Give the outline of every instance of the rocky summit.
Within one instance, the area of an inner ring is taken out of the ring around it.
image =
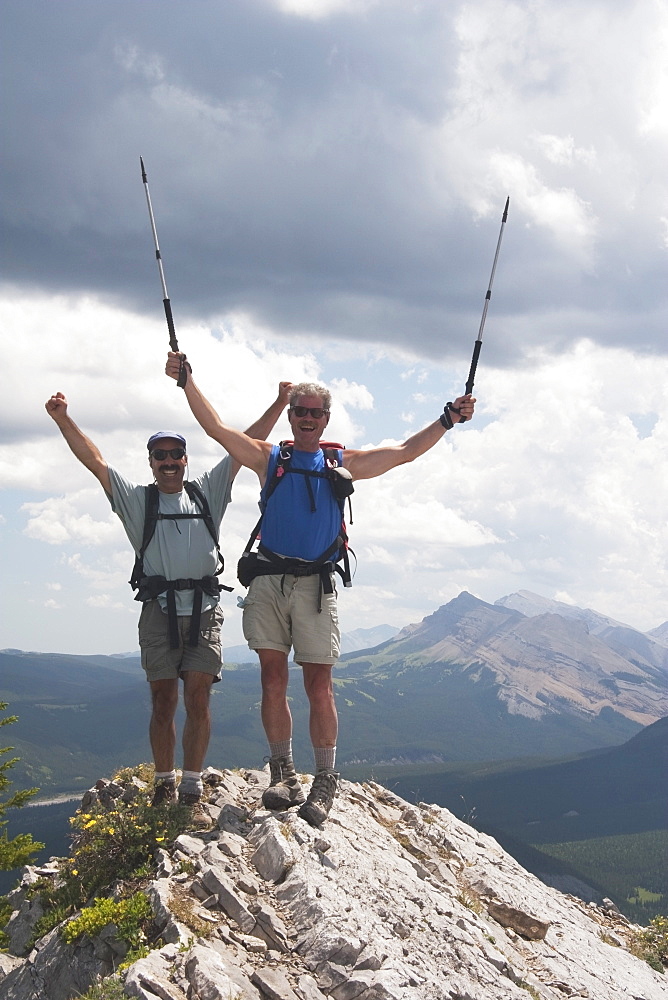
[[[376,783],[355,784],[343,780],[328,821],[322,828],[312,828],[293,811],[273,815],[262,809],[260,797],[268,779],[265,772],[253,770],[225,771],[207,770],[207,806],[215,827],[205,833],[184,833],[160,855],[157,876],[145,889],[163,945],[118,974],[126,995],[144,1000],[433,1000],[563,1000],[568,997],[595,1000],[658,1000],[668,995],[666,978],[627,950],[634,930],[608,899],[600,907],[548,887],[526,871],[493,840],[434,804],[411,805]],[[6,929],[11,939],[10,954],[0,955],[0,997],[4,1000],[68,1000],[85,992],[98,978],[112,975],[126,952],[111,924],[94,937],[67,944],[55,927],[25,954],[40,908],[26,890],[39,877],[56,876],[55,860],[42,868],[28,867],[9,898],[15,910]]]

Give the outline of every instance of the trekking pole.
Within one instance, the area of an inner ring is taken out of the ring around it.
[[[498,238],[488,289],[486,293],[478,335],[474,344],[473,354],[468,377],[465,388],[465,394],[469,394],[472,392],[476,370],[482,344],[482,337],[489,304],[491,297],[493,283],[505,224],[507,219],[509,204],[509,197],[507,197],[502,218],[501,226]]]
[[[155,252],[163,293],[163,303],[168,329],[171,350],[176,353],[180,353],[175,330],[171,306],[166,284],[162,260],[149,190],[146,172],[142,156],[140,156],[142,179],[144,185],[149,216],[155,247]],[[187,375],[186,358],[185,354],[181,354],[181,359],[177,386],[183,388],[186,383]]]

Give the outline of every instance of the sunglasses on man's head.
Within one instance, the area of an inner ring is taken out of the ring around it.
[[[186,454],[185,448],[179,448],[166,449],[154,449],[151,453],[151,457],[158,461],[162,461],[169,457],[170,457],[174,460],[181,460]]]
[[[321,419],[324,415],[329,413],[329,411],[321,407],[290,406],[290,409],[297,417],[301,418],[306,416],[309,414],[316,419]]]

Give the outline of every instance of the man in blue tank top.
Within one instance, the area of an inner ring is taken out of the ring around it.
[[[299,814],[313,826],[320,826],[327,818],[335,796],[339,775],[335,769],[338,724],[331,670],[339,655],[340,636],[332,565],[341,547],[341,507],[326,469],[331,460],[319,445],[330,418],[331,394],[322,386],[305,382],[291,388],[288,414],[294,442],[287,468],[280,465],[280,449],[267,442],[254,440],[224,424],[188,374],[185,391],[190,408],[203,429],[241,464],[257,472],[262,487],[261,502],[264,506],[259,554],[255,558],[243,618],[244,636],[260,658],[262,693],[262,720],[270,750],[270,784],[263,794],[263,806],[277,811],[299,804]],[[446,406],[443,415],[400,445],[364,450],[340,450],[338,464],[353,481],[378,477],[401,464],[411,462],[434,446],[456,422],[472,419],[475,401],[469,394]],[[292,754],[292,720],[288,702],[288,656],[292,647],[295,661],[302,667],[304,684],[310,707],[310,734],[315,756],[315,777],[306,800],[294,764]],[[165,373],[177,380],[181,365],[181,355],[169,352]],[[282,473],[276,484],[276,471]]]

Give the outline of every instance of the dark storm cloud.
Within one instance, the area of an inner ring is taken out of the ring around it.
[[[340,13],[316,20],[283,14],[268,2],[113,2],[28,2],[4,8],[4,172],[2,213],[5,279],[21,287],[96,294],[154,314],[160,295],[139,169],[139,154],[145,157],[169,289],[177,316],[202,318],[231,310],[245,311],[279,332],[326,333],[412,347],[432,357],[459,350],[475,336],[506,191],[498,186],[498,208],[477,219],[447,174],[448,147],[435,154],[431,139],[455,111],[453,94],[462,47],[452,24],[457,8],[439,3],[382,3],[359,15]],[[659,294],[659,250],[641,249],[630,270],[611,233],[598,259],[580,268],[562,256],[547,228],[525,229],[526,216],[514,200],[493,302],[500,337],[490,348],[499,363],[524,349],[516,318],[527,313],[541,323],[551,344],[586,334],[624,343],[628,322],[648,301],[638,293],[639,273],[650,298]],[[591,314],[593,302],[615,317],[603,330],[595,320],[569,329],[566,316]],[[540,92],[554,93],[565,70],[563,54],[540,79]],[[529,55],[499,72],[518,74],[517,94],[530,90]],[[648,348],[659,333],[659,311],[650,312],[635,346]],[[474,121],[490,113],[470,99]],[[508,145],[526,143],[522,124]],[[479,140],[469,122],[471,145]],[[555,167],[554,186],[564,183]]]

